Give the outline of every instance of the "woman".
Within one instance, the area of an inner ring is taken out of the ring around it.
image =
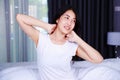
[[[103,58],[98,51],[93,48],[80,38],[73,30],[75,26],[77,18],[76,20],[76,14],[73,8],[69,6],[68,6],[66,7],[65,7],[55,20],[56,24],[49,24],[42,21],[26,15],[20,14],[17,15],[17,20],[20,25],[20,26],[25,33],[35,42],[37,49],[37,54],[38,60],[37,58],[38,66],[39,70],[40,80],[75,80],[75,77],[72,71],[71,65],[70,63],[72,59],[73,58],[71,57],[76,55],[86,60],[94,63],[98,63],[102,62]],[[38,26],[46,30],[49,34],[44,34],[35,29],[34,26]]]

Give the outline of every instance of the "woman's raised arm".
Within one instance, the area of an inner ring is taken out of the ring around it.
[[[38,29],[37,31],[34,26],[40,27],[44,29],[49,33],[51,33],[54,29],[55,25],[52,25],[42,21],[30,16],[22,14],[17,14],[16,18],[20,26],[25,33],[34,41],[37,46],[38,41],[39,33]]]
[[[78,48],[76,54],[78,56],[88,61],[95,63],[99,63],[103,61],[103,57],[101,55],[98,51],[88,44],[83,40],[73,31],[68,35],[67,36],[69,41],[76,42],[78,44]]]

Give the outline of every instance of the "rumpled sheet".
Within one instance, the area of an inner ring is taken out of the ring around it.
[[[118,59],[105,59],[102,63],[98,64],[94,64],[87,61],[78,61],[72,62],[72,66],[75,76],[77,80],[120,80],[120,60]],[[40,80],[38,75],[37,64],[33,62],[32,63],[30,62],[24,62],[22,63],[13,63],[1,64],[0,67],[0,80]]]

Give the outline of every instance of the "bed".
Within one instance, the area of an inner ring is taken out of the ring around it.
[[[105,59],[102,63],[98,64],[94,64],[87,61],[78,61],[72,62],[73,66],[71,67],[76,68],[73,70],[76,70],[74,74],[78,76],[77,80],[120,80],[120,59],[112,58],[108,59]],[[38,71],[36,62],[20,62],[18,63],[8,63],[0,64],[0,80],[39,80]]]

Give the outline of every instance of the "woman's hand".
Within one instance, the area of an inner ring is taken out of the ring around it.
[[[48,24],[49,26],[47,30],[48,33],[51,34],[53,33],[56,28],[56,24]]]
[[[77,39],[80,37],[73,31],[70,32],[70,33],[66,35],[66,39],[69,41],[73,42],[77,42]]]

